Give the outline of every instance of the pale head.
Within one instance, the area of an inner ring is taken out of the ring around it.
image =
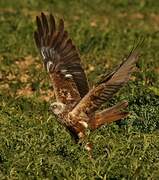
[[[59,102],[55,102],[50,105],[51,109],[55,115],[59,115],[59,114],[63,113],[63,112],[65,109],[65,104]]]

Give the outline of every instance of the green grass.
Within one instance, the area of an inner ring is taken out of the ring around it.
[[[8,0],[0,0],[0,7],[0,103],[0,179],[78,179],[121,179],[125,180],[130,179],[151,179],[155,180],[159,179],[159,12],[159,2],[155,0],[130,1],[126,0],[121,0],[117,1],[113,0],[104,1],[100,0],[84,1],[49,0],[45,1],[41,0],[16,0],[12,1]],[[131,114],[128,118],[118,123],[114,123],[99,129],[90,136],[91,141],[96,144],[93,152],[94,156],[93,160],[89,159],[87,153],[83,148],[73,143],[72,139],[62,126],[57,123],[54,116],[49,112],[49,105],[53,98],[52,87],[47,74],[44,69],[33,39],[33,32],[35,28],[35,16],[40,14],[41,11],[52,12],[58,18],[63,17],[68,31],[74,42],[76,43],[81,55],[82,61],[91,85],[97,81],[99,75],[108,71],[122,60],[124,56],[128,54],[137,39],[141,36],[146,36],[145,44],[141,50],[141,57],[138,64],[139,69],[127,86],[122,89],[107,105],[113,105],[118,101],[124,99],[129,100],[129,110]]]

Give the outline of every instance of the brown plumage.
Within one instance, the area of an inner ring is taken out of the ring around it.
[[[124,109],[128,106],[128,102],[127,101],[123,101],[109,108],[105,109],[102,111],[95,113],[94,119],[93,117],[89,122],[88,122],[91,129],[94,130],[98,128],[103,125],[108,124],[121,119],[126,117],[130,114],[127,112],[123,112],[123,108]]]
[[[51,105],[52,110],[57,117],[58,121],[64,125],[74,137],[76,141],[83,140],[86,135],[86,129],[89,128],[94,130],[105,124],[107,124],[119,120],[128,116],[128,112],[121,111],[126,108],[128,105],[127,101],[123,101],[112,107],[99,111],[102,104],[110,99],[122,87],[127,83],[130,78],[131,73],[133,72],[137,61],[138,61],[139,54],[138,49],[142,42],[141,42],[132,50],[127,58],[122,62],[120,66],[110,73],[102,78],[95,87],[90,90],[85,73],[81,65],[81,61],[78,53],[72,41],[69,37],[67,32],[64,28],[64,22],[61,18],[57,27],[53,15],[48,18],[41,12],[41,16],[37,18],[37,31],[35,31],[34,36],[36,44],[41,54],[43,59],[44,65],[49,74],[52,81],[53,87],[55,92],[56,102]],[[86,148],[89,152],[92,146],[87,144]]]

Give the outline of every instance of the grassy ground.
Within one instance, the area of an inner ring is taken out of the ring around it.
[[[159,179],[159,12],[159,2],[155,0],[128,1],[124,0],[112,0],[104,1],[100,0],[84,1],[49,0],[45,1],[41,0],[16,0],[12,1],[8,0],[0,0],[0,7],[0,111],[0,179],[98,179]],[[48,110],[49,104],[53,99],[52,87],[43,66],[33,40],[33,32],[35,28],[35,16],[40,14],[41,11],[54,13],[55,17],[64,17],[70,35],[78,48],[91,85],[97,81],[98,75],[107,71],[115,65],[119,63],[125,55],[129,52],[133,45],[135,40],[143,34],[146,38],[145,44],[142,49],[138,72],[132,78],[128,85],[124,88],[110,101],[108,105],[114,104],[119,100],[125,99],[129,101],[129,109],[131,114],[126,120],[103,127],[92,134],[90,138],[96,145],[94,151],[94,160],[89,160],[86,152],[80,147],[73,143],[67,132],[57,123],[55,119]]]

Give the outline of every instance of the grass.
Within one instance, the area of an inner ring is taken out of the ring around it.
[[[81,1],[49,0],[45,1],[27,0],[16,0],[12,1],[8,0],[1,0],[0,6],[0,97],[0,179],[78,179],[120,179],[124,180],[131,179],[159,179],[159,50],[159,12],[159,2],[154,0],[130,1],[126,0],[112,1],[92,0],[91,3],[85,0]],[[90,139],[96,144],[94,151],[94,159],[90,161],[87,154],[83,148],[73,143],[68,133],[56,121],[49,111],[49,104],[54,98],[51,84],[44,69],[33,39],[33,32],[35,28],[35,16],[40,14],[41,11],[48,12],[53,12],[57,18],[62,17],[65,19],[66,28],[79,49],[84,67],[91,85],[97,81],[99,75],[106,72],[120,62],[123,58],[130,50],[137,39],[142,35],[146,37],[145,44],[141,51],[141,57],[138,64],[139,68],[138,72],[133,75],[129,84],[120,91],[107,105],[115,104],[119,100],[125,99],[129,101],[129,110],[131,114],[128,118],[120,122],[105,126],[90,135]]]

